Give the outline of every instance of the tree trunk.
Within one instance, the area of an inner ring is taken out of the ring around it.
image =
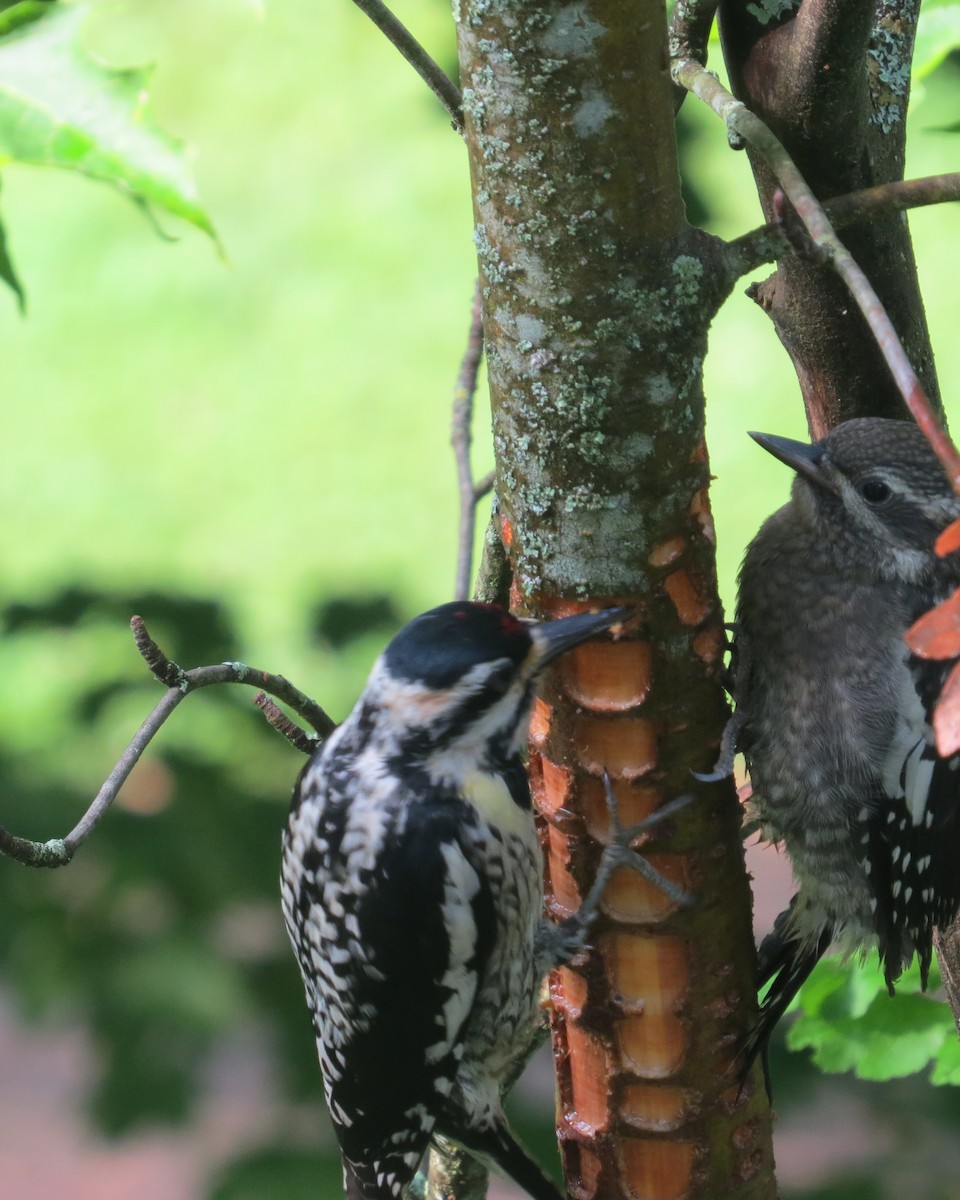
[[[910,67],[919,0],[809,0],[778,18],[764,19],[760,6],[741,0],[722,0],[720,11],[724,55],[734,93],[778,135],[819,200],[903,178],[906,115],[910,82]],[[796,367],[813,435],[818,438],[842,420],[869,415],[906,419],[905,404],[864,321],[839,278],[827,267],[799,255],[782,259],[775,273],[754,290],[754,297],[769,314]],[[939,405],[939,394],[906,214],[895,213],[866,220],[844,231],[844,242],[873,284],[932,403]],[[750,158],[766,218],[773,217],[775,182],[763,162]]]
[[[725,638],[716,588],[701,375],[708,325],[731,284],[717,242],[686,224],[680,193],[663,0],[537,0],[461,0],[456,8],[466,131],[472,178],[503,539],[513,572],[516,609],[552,618],[583,604],[632,603],[638,612],[624,641],[581,648],[557,670],[535,711],[531,771],[549,852],[550,904],[558,917],[576,909],[592,877],[607,830],[601,772],[609,770],[625,824],[694,786],[689,772],[712,764],[727,711],[718,677]],[[697,799],[657,834],[650,861],[698,898],[693,909],[680,911],[639,877],[620,872],[611,886],[593,950],[582,968],[560,970],[552,981],[561,1145],[569,1190],[577,1197],[773,1197],[770,1113],[757,1072],[739,1093],[734,1053],[756,1012],[749,893],[739,837],[739,812],[732,784],[697,786]]]

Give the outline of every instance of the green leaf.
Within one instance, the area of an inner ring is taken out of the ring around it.
[[[897,996],[888,997],[881,969],[876,964],[841,963],[838,959],[823,960],[802,990],[798,1002],[800,1014],[788,1033],[786,1042],[791,1049],[812,1049],[815,1064],[830,1073],[852,1071],[863,1079],[882,1080],[918,1072],[934,1061],[943,1076],[942,1082],[951,1082],[952,1059],[945,1055],[942,1069],[939,1064],[947,1039],[957,1040],[952,1016],[947,1006],[920,994],[920,976],[915,965],[897,982]],[[931,972],[931,986],[938,986]]]
[[[113,69],[88,55],[80,42],[80,30],[89,9],[83,5],[28,0],[0,13],[0,164],[14,162],[73,170],[109,184],[144,208],[162,210],[189,222],[218,242],[212,223],[200,204],[182,144],[158,128],[151,120],[147,90],[148,69]]]
[[[960,46],[960,4],[954,0],[924,0],[919,16],[913,58],[913,79],[921,79],[932,72],[950,52]]]
[[[0,37],[4,37],[18,27],[28,24],[49,13],[51,5],[51,0],[11,0],[0,3]]]

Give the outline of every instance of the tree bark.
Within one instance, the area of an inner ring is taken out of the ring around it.
[[[919,0],[810,0],[777,6],[737,0],[721,0],[720,13],[723,51],[734,94],[771,127],[821,201],[865,187],[902,179],[911,58]],[[797,371],[813,436],[820,437],[839,422],[863,414],[905,419],[907,411],[864,321],[842,283],[829,268],[799,255],[782,258],[774,274],[754,289],[754,297],[770,315]],[[878,292],[931,401],[939,407],[939,394],[906,214],[890,214],[850,227],[843,240]],[[766,219],[775,215],[775,182],[762,160],[750,159]],[[780,16],[767,15],[780,6]]]
[[[717,242],[686,224],[680,195],[663,0],[498,0],[459,0],[457,17],[465,125],[472,177],[503,541],[512,567],[514,608],[553,617],[585,604],[632,603],[638,611],[625,640],[579,649],[554,674],[534,713],[531,772],[548,848],[551,908],[558,918],[580,906],[608,832],[601,773],[609,770],[625,824],[693,786],[690,770],[712,764],[726,714],[719,675],[724,639],[715,575],[701,375],[708,325],[731,284]],[[734,1055],[755,1014],[753,941],[735,794],[730,783],[697,787],[697,800],[656,835],[650,861],[698,898],[695,908],[681,911],[637,876],[618,872],[605,900],[604,915],[585,966],[557,971],[552,983],[561,1145],[568,1188],[577,1198],[774,1196],[769,1108],[757,1072],[739,1092]]]

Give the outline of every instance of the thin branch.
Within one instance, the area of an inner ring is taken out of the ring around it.
[[[230,662],[186,671],[166,657],[149,633],[141,617],[135,616],[130,620],[137,648],[156,677],[167,686],[177,688],[185,693],[212,684],[237,682],[257,687],[287,704],[310,724],[322,741],[336,728],[336,724],[317,703],[283,677],[258,670],[237,662]]]
[[[908,180],[894,181],[833,198],[825,203],[824,207],[832,221],[842,224],[849,224],[863,217],[882,212],[905,210],[950,201],[960,200],[960,173],[947,173]]]
[[[867,323],[908,408],[946,470],[955,490],[960,491],[960,456],[934,413],[886,311],[866,276],[838,237],[824,211],[786,150],[766,125],[721,85],[716,77],[695,61],[687,59],[673,62],[673,77],[716,112],[725,122],[732,145],[748,143],[764,160],[777,179],[813,242],[844,282]]]
[[[141,616],[135,615],[131,619],[130,624],[136,647],[150,670],[159,681],[169,688],[181,688],[184,681],[184,672],[178,665],[169,660],[149,633]]]
[[[894,181],[835,197],[823,203],[824,212],[834,227],[843,228],[869,217],[941,203],[960,200],[960,173],[924,177],[906,181]],[[774,261],[792,248],[790,238],[779,221],[773,221],[728,242],[724,256],[734,276],[742,276],[763,265]]]
[[[285,714],[262,690],[254,696],[254,703],[262,712],[268,723],[281,734],[296,748],[308,755],[312,754],[322,742],[316,737],[308,734]]]
[[[314,744],[320,744],[337,726],[318,705],[283,677],[258,670],[237,662],[229,662],[185,671],[166,657],[152,638],[141,618],[135,617],[130,621],[137,648],[154,673],[163,681],[176,680],[137,731],[81,819],[66,837],[41,843],[14,836],[0,825],[0,854],[32,867],[54,867],[66,865],[104,816],[145,749],[174,710],[188,694],[201,688],[218,684],[239,683],[259,688],[287,704],[312,725],[318,736]]]
[[[463,133],[462,95],[459,88],[381,0],[353,0],[358,8],[367,15],[421,77],[448,112],[456,130]]]
[[[478,374],[483,352],[483,331],[480,286],[477,282],[472,304],[469,334],[454,393],[451,434],[458,479],[460,501],[455,599],[468,599],[471,593],[471,579],[476,510],[481,499],[492,489],[495,477],[492,472],[476,483],[473,479],[470,455],[472,436],[472,419]]]
[[[720,0],[677,0],[669,25],[669,52],[672,60],[690,59],[707,64],[709,36]],[[676,104],[676,112],[680,109],[687,91],[678,84]]]

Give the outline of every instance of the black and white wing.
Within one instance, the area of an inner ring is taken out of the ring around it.
[[[861,837],[880,952],[889,989],[916,951],[925,988],[931,959],[933,930],[951,923],[960,906],[960,756],[938,756],[929,719],[950,665],[910,658],[909,684],[903,688],[900,722],[883,767],[883,795],[860,815],[865,820]]]
[[[312,839],[300,855],[304,867],[287,916],[313,1014],[328,1103],[345,1159],[365,1200],[391,1200],[398,1197],[417,1169],[454,1082],[462,1046],[461,1037],[495,933],[493,902],[488,886],[471,864],[459,837],[462,827],[441,806],[357,801],[342,809],[333,802],[315,806],[308,794],[301,804],[296,836],[304,837],[302,813],[315,809]],[[393,827],[372,829],[371,824],[385,821]],[[375,863],[369,852],[372,845],[378,847]]]

